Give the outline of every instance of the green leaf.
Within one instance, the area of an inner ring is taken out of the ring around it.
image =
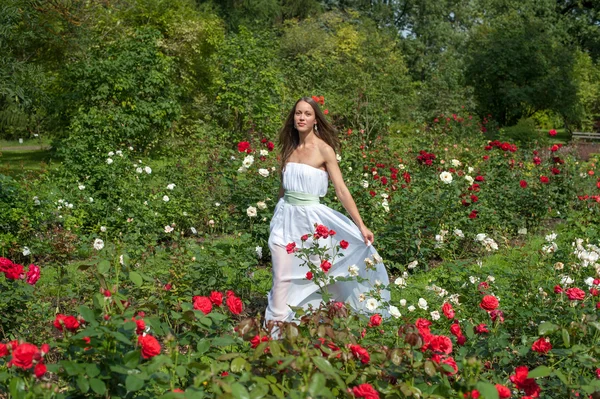
[[[568,385],[569,385],[568,381],[566,377],[562,372],[560,369],[557,369],[553,371],[553,374],[557,376],[563,384]]]
[[[231,362],[231,371],[237,373],[239,373],[243,371],[247,365],[248,364],[246,360],[242,357],[238,357]]]
[[[566,348],[570,348],[571,344],[570,343],[570,337],[569,332],[565,329],[563,327],[562,331],[562,335],[563,343]]]
[[[197,354],[200,355],[205,353],[210,347],[211,345],[209,340],[204,339],[200,341],[199,341],[197,345]]]
[[[132,271],[129,273],[129,277],[132,282],[138,287],[141,287],[143,283],[143,279],[142,276],[138,273],[134,271]]]
[[[250,395],[246,388],[242,385],[239,383],[234,383],[231,387],[232,391],[233,392],[231,392],[234,398],[243,399],[250,399]]]
[[[123,359],[123,363],[125,367],[131,368],[135,368],[140,362],[140,351],[138,350],[133,350],[124,355]]]
[[[536,378],[549,376],[552,372],[552,371],[549,367],[545,366],[541,365],[543,366],[539,366],[533,370],[529,371],[528,376],[528,378]]]
[[[98,273],[103,275],[107,274],[110,269],[111,264],[110,263],[108,260],[103,260],[98,263],[97,268]]]
[[[105,391],[106,391],[106,387],[105,383],[101,380],[96,378],[92,378],[89,380],[90,386],[95,393],[99,395],[104,395]]]
[[[93,311],[88,307],[82,304],[79,308],[79,312],[86,322],[90,323],[95,321],[95,316]]]
[[[552,323],[547,322],[540,324],[538,327],[538,334],[541,335],[548,335],[553,333],[557,331],[560,327],[557,325]]]
[[[336,374],[335,370],[329,361],[321,357],[316,356],[312,358],[313,363],[322,371],[329,375]]]
[[[90,387],[89,383],[86,377],[82,375],[79,375],[77,378],[77,385],[79,389],[82,393],[87,393]]]
[[[485,382],[477,382],[476,387],[477,389],[480,393],[483,398],[488,399],[499,399],[498,391],[497,390],[495,386],[495,385]]]
[[[96,364],[90,363],[92,364],[87,364],[85,367],[87,376],[92,378],[97,376],[100,374],[100,370]]]
[[[308,390],[309,394],[315,397],[324,389],[326,381],[325,376],[321,373],[314,373],[309,383]]]
[[[144,381],[135,375],[131,374],[132,375],[128,375],[125,382],[126,388],[128,392],[133,392],[138,390],[142,388],[144,384]]]

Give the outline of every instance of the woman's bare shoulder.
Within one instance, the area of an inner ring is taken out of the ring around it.
[[[331,146],[324,141],[320,139],[318,142],[318,147],[317,147],[321,155],[326,159],[331,157],[335,157],[335,152]]]

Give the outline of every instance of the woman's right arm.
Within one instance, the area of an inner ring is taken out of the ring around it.
[[[284,195],[285,191],[282,184],[280,184],[280,187],[278,197],[278,202]]]

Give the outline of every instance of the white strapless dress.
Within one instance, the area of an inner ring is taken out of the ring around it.
[[[332,276],[349,276],[349,266],[356,265],[359,269],[359,276],[368,280],[361,283],[355,281],[337,282],[327,288],[333,300],[349,303],[352,308],[360,312],[367,312],[366,306],[367,302],[360,294],[369,298],[368,292],[376,288],[376,284],[389,285],[389,279],[384,264],[375,262],[375,268],[366,269],[365,258],[379,258],[374,247],[365,245],[359,229],[348,217],[322,204],[308,205],[293,205],[281,198],[277,204],[270,226],[269,246],[272,256],[273,286],[268,296],[268,304],[265,314],[265,321],[295,321],[295,314],[289,306],[306,308],[310,305],[317,308],[322,300],[318,286],[306,277],[309,268],[302,265],[302,261],[293,254],[288,254],[284,246],[294,241],[298,247],[302,247],[301,236],[314,233],[316,222],[336,231],[333,241],[334,245],[343,240],[349,243],[348,249],[340,250],[344,257],[336,257],[328,274]],[[326,196],[328,184],[328,173],[307,164],[288,162],[283,173],[283,187],[285,191],[305,193],[320,197]],[[390,302],[389,290],[381,290],[381,300]],[[387,314],[387,307],[373,310],[372,313]],[[322,246],[330,246],[332,242],[328,239],[320,239]],[[311,244],[312,238],[304,244]]]

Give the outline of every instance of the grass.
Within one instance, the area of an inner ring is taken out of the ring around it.
[[[47,169],[53,158],[53,152],[50,148],[50,141],[46,139],[26,139],[22,144],[15,140],[10,141],[4,140],[0,140],[0,173],[14,177],[22,177],[30,172],[39,173]]]

